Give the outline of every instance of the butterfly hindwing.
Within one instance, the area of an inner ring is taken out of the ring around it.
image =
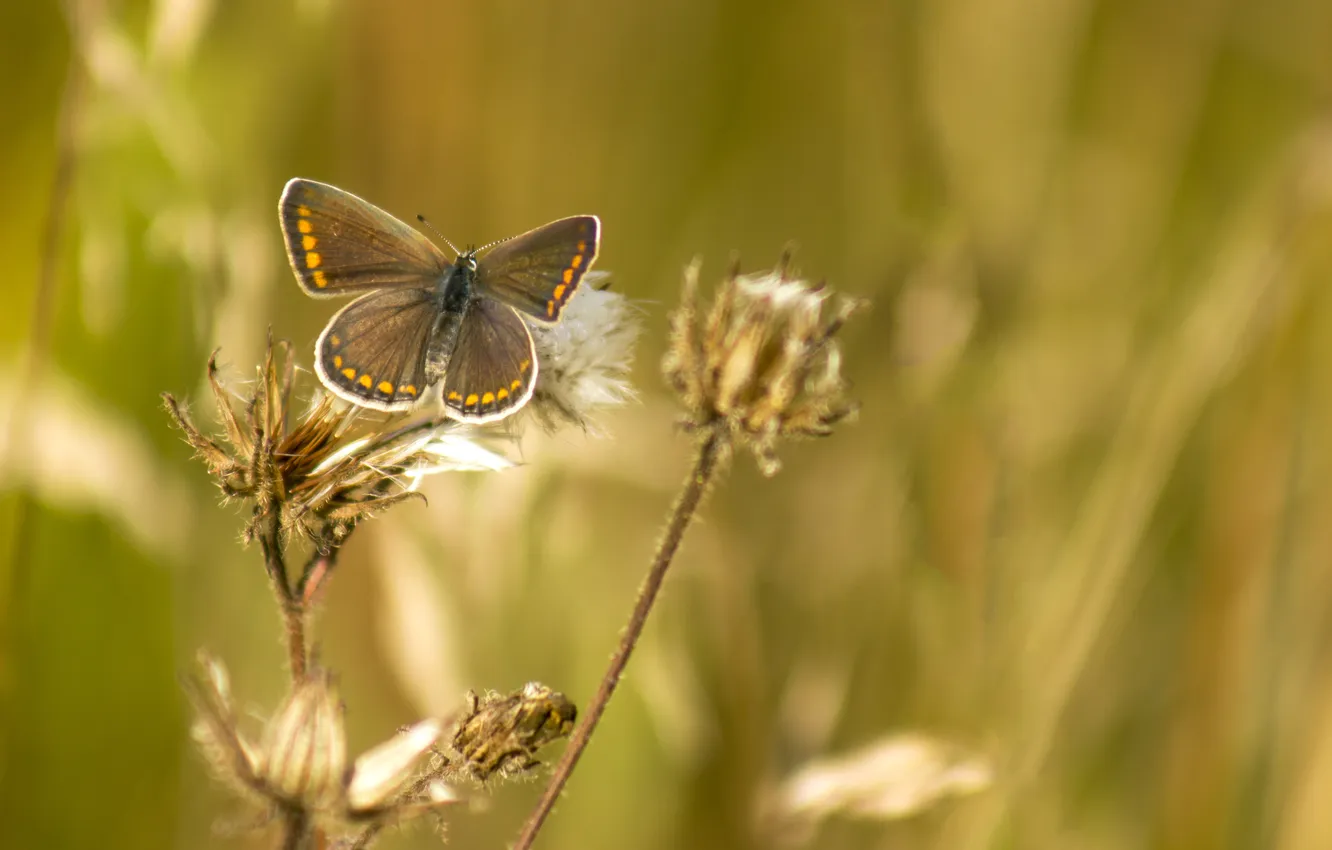
[[[558,321],[562,311],[597,256],[599,250],[600,222],[596,216],[582,215],[558,220],[498,244],[478,258],[477,283],[482,293],[499,300],[537,321],[548,324]]]
[[[296,177],[288,182],[279,201],[279,217],[291,266],[302,288],[313,297],[333,297],[371,290],[406,285],[418,286],[436,280],[450,264],[441,251],[418,231],[367,201],[333,186]]]
[[[448,416],[467,422],[480,423],[502,419],[524,405],[532,395],[536,380],[538,367],[531,333],[526,324],[514,309],[491,298],[481,297],[471,302],[459,328],[457,340],[447,365],[442,396]]]
[[[384,411],[400,411],[412,407],[427,390],[425,352],[441,312],[433,290],[420,288],[400,288],[369,293],[348,304],[332,318],[316,344],[316,371],[322,382],[337,395],[356,404]]]

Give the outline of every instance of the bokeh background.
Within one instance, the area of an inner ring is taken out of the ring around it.
[[[406,219],[421,211],[456,242],[483,242],[579,211],[604,219],[603,267],[644,310],[635,377],[641,402],[602,418],[606,436],[528,434],[520,470],[447,476],[352,539],[319,629],[323,661],[340,672],[354,751],[427,713],[451,711],[468,688],[508,690],[536,678],[585,703],[612,648],[690,456],[657,370],[683,264],[701,254],[711,280],[737,251],[746,269],[768,267],[792,238],[803,270],[875,305],[845,330],[845,363],[863,405],[859,421],[824,441],[785,447],[783,472],[769,481],[741,458],[695,525],[628,677],[539,845],[548,848],[1318,848],[1332,845],[1332,464],[1332,134],[1332,5],[1322,0],[888,0],[876,3],[226,0],[0,3],[0,255],[5,259],[0,317],[0,845],[9,848],[266,847],[272,839],[213,834],[217,820],[244,818],[191,751],[177,675],[204,646],[228,663],[240,701],[262,716],[285,692],[280,632],[256,551],[239,546],[242,513],[219,499],[160,409],[160,391],[191,398],[205,417],[204,362],[216,345],[236,382],[252,375],[268,327],[307,350],[332,308],[300,295],[283,256],[274,207],[284,181],[297,174],[343,185]],[[910,806],[906,818],[833,816],[812,830],[771,819],[771,792],[802,765],[904,733],[923,734],[991,767],[989,790]],[[496,786],[450,820],[450,846],[500,848],[513,839],[542,782]],[[438,847],[428,829],[412,829],[379,846]]]

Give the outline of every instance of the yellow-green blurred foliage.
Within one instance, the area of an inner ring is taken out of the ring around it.
[[[241,705],[266,714],[284,691],[283,647],[258,556],[160,409],[161,390],[193,399],[206,422],[203,362],[217,345],[234,381],[252,376],[268,326],[307,351],[333,306],[304,298],[286,268],[274,206],[285,180],[298,175],[340,184],[408,220],[420,211],[455,242],[483,243],[570,213],[597,212],[605,225],[600,267],[645,308],[636,405],[604,418],[607,440],[569,431],[525,441],[526,466],[502,474],[446,476],[352,538],[318,630],[323,661],[340,673],[354,751],[427,713],[455,709],[468,688],[509,690],[536,678],[585,703],[611,650],[689,457],[657,370],[683,264],[700,253],[713,280],[736,250],[749,270],[769,266],[792,238],[803,270],[876,305],[846,329],[846,365],[864,409],[829,440],[783,448],[784,471],[767,481],[743,457],[704,508],[623,686],[538,846],[549,848],[739,848],[779,843],[757,815],[766,792],[802,763],[909,729],[933,734],[992,760],[993,788],[901,821],[831,819],[810,839],[816,848],[1312,848],[1332,846],[1332,469],[1332,137],[1320,123],[1332,89],[1332,5],[1324,0],[886,0],[876,3],[352,0],[48,0],[0,3],[0,254],[5,262],[0,319],[0,564],[0,845],[9,848],[263,847],[254,837],[213,837],[213,822],[240,813],[191,752],[176,675],[203,645],[228,662]],[[64,101],[73,163],[46,344],[32,321]],[[452,817],[451,847],[503,847],[542,787],[532,782],[481,793],[490,806]],[[438,847],[421,828],[390,836],[382,847]]]

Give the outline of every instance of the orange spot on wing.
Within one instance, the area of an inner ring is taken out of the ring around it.
[[[331,334],[329,338],[330,344],[336,347],[341,345],[340,337],[335,334]]]
[[[580,254],[574,256],[570,263],[571,268],[575,269],[579,268],[582,264],[583,260],[583,256],[580,252]]]
[[[323,288],[327,286],[327,282],[325,274],[323,271],[315,271],[313,274],[313,281],[318,288]]]
[[[402,385],[398,387],[399,391],[413,396],[417,396],[417,388],[413,385]]]
[[[510,390],[516,392],[522,385],[522,381],[517,379],[511,382]]]
[[[307,252],[313,250],[317,243],[316,237],[309,235],[304,235],[302,238],[302,246]]]
[[[487,392],[482,395],[481,400],[481,404],[486,405],[494,403],[495,399],[495,394],[491,392]]]
[[[343,360],[340,355],[335,355],[333,359],[334,365],[336,369],[342,369]]]
[[[393,384],[387,381],[381,381],[376,388],[383,394],[393,394]]]
[[[555,287],[553,293],[554,299],[558,301],[562,298],[567,288],[567,284],[560,284]]]
[[[298,215],[302,217],[309,217],[311,214],[311,210],[306,206],[302,205],[297,207],[297,211]]]
[[[472,393],[466,397],[466,399],[464,402],[464,406],[472,406],[476,405],[479,400],[478,394]]]
[[[308,268],[313,269],[317,268],[321,264],[322,260],[321,255],[315,252],[308,252],[305,257],[305,261]]]
[[[359,380],[359,382],[363,387],[367,388],[371,387],[373,381],[369,374],[362,374]]]
[[[547,301],[547,307],[546,312],[548,318],[553,318],[556,305],[554,301]]]
[[[524,359],[520,364],[520,371],[524,373],[528,370],[531,364],[530,359]]]
[[[496,392],[496,398],[501,401],[505,399],[509,396],[509,390],[502,388]]]
[[[577,246],[577,251],[581,254],[586,251],[586,241],[580,240]]]
[[[572,268],[566,269],[563,273],[563,281],[566,285],[572,283],[573,273],[574,270]]]
[[[356,372],[354,368],[349,367],[341,370],[341,374],[345,376],[349,380],[355,380],[356,376]]]
[[[456,401],[461,402],[462,398],[461,394],[455,391],[450,391],[447,396],[447,400],[452,401]]]
[[[297,228],[300,233],[304,234],[308,234],[312,232],[313,226],[311,222],[305,219],[302,219],[297,221]]]

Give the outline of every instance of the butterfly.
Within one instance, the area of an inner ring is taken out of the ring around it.
[[[453,261],[420,232],[362,198],[328,184],[295,177],[286,184],[279,203],[279,217],[291,266],[304,292],[316,298],[360,295],[333,316],[315,344],[315,370],[322,383],[334,394],[357,405],[384,411],[402,411],[414,407],[429,389],[441,381],[445,415],[470,424],[496,421],[517,412],[533,395],[539,367],[529,323],[556,324],[599,252],[600,220],[591,214],[563,218],[485,248],[458,253]]]

